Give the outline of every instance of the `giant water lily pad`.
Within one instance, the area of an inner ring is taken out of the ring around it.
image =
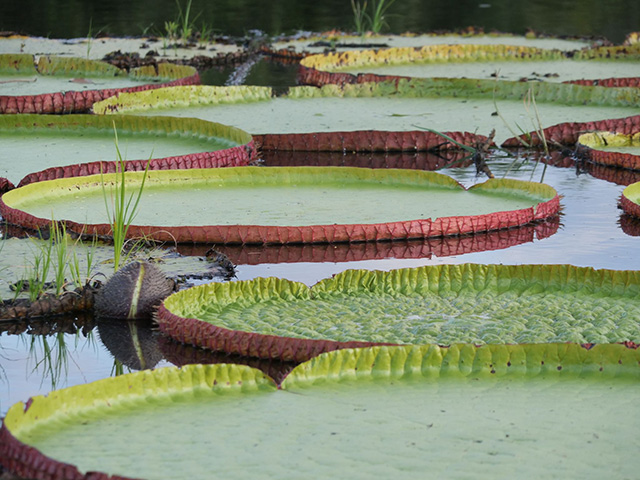
[[[640,182],[629,185],[629,186],[624,189],[621,198],[620,203],[622,208],[626,213],[635,217],[640,217]]]
[[[360,83],[370,81],[380,81],[410,77],[418,78],[433,77],[458,77],[509,80],[539,80],[555,82],[603,78],[603,62],[598,59],[587,59],[572,52],[570,56],[563,51],[508,45],[431,45],[420,48],[392,48],[373,50],[351,51],[314,55],[304,58],[300,64],[299,79],[301,83],[321,86],[330,83]],[[607,57],[606,75],[612,77],[640,77],[640,49],[613,58]]]
[[[546,185],[505,179],[491,179],[467,190],[450,177],[432,172],[395,169],[384,170],[341,167],[231,167],[221,169],[157,170],[148,173],[135,222],[128,230],[129,236],[167,241],[223,243],[310,243],[367,241],[422,238],[480,232],[514,227],[557,215],[560,200],[554,189]],[[33,183],[7,192],[0,200],[0,213],[8,222],[31,228],[46,228],[52,219],[66,222],[67,229],[88,234],[109,235],[112,231],[106,214],[103,181],[108,192],[118,178],[114,173]],[[138,190],[144,177],[142,172],[126,172],[128,188]]]
[[[14,183],[26,184],[35,181],[81,175],[114,172],[117,155],[115,137],[117,132],[118,146],[127,163],[126,169],[143,170],[149,160],[149,169],[234,166],[246,165],[254,159],[255,153],[252,139],[249,134],[236,128],[196,119],[178,119],[167,117],[144,117],[138,116],[104,117],[87,115],[44,116],[42,115],[0,115],[0,176],[4,176]]]
[[[610,166],[618,167],[640,171],[640,128],[639,131],[633,134],[626,134],[613,131],[597,132],[591,132],[581,135],[578,139],[579,145],[586,147],[582,152],[592,162]]]
[[[238,365],[197,365],[140,372],[56,391],[10,407],[0,432],[0,461],[8,471],[34,479],[46,472],[48,478],[94,478],[100,472],[126,478],[164,478],[183,475],[194,479],[220,477],[312,478],[338,475],[342,478],[418,478],[426,472],[446,472],[460,477],[497,478],[519,473],[539,477],[632,478],[637,471],[638,393],[640,351],[621,345],[599,345],[589,349],[573,344],[512,346],[382,347],[331,352],[295,368],[279,388],[258,370]],[[226,460],[212,463],[212,457]]]
[[[255,87],[180,87],[121,95],[94,105],[94,113],[123,113],[193,117],[229,124],[250,132],[264,148],[283,150],[335,150],[339,151],[368,150],[409,150],[437,148],[444,143],[443,138],[421,129],[427,128],[443,132],[475,132],[488,134],[492,129],[496,129],[495,142],[502,142],[519,130],[526,131],[538,126],[538,117],[543,128],[562,122],[594,121],[636,115],[640,101],[640,89],[592,87],[567,84],[535,83],[464,79],[418,79],[387,83],[372,83],[322,87],[294,87],[284,96],[272,98],[270,89]],[[537,118],[531,106],[528,111],[522,101],[532,89],[539,113]],[[461,143],[471,144],[477,137],[461,137]]]
[[[50,38],[16,35],[0,37],[0,54],[11,54],[24,53],[36,55],[41,55],[44,51],[48,55],[52,55],[68,57],[80,57],[99,60],[115,52],[126,52],[140,60],[150,53],[156,51],[156,55],[161,54],[164,60],[174,60],[202,56],[204,49],[209,50],[213,48],[218,55],[237,55],[243,52],[242,47],[230,42],[220,43],[213,41],[199,41],[199,48],[187,48],[182,45],[155,37],[107,37],[102,35],[98,38],[86,37],[70,39]]]
[[[309,288],[303,284],[275,278],[198,286],[169,296],[158,311],[157,320],[162,331],[179,341],[212,349],[256,357],[303,361],[325,351],[376,344],[414,344],[435,343],[443,345],[465,342],[477,344],[567,342],[587,343],[640,342],[640,272],[597,270],[564,265],[548,266],[469,265],[432,266],[386,272],[359,270],[346,271]]]
[[[395,35],[376,35],[369,33],[365,36],[360,36],[347,33],[329,32],[322,34],[314,34],[305,38],[298,35],[292,38],[281,38],[271,44],[271,53],[278,55],[285,56],[316,54],[323,53],[328,49],[334,49],[338,51],[351,50],[365,50],[373,48],[418,48],[437,45],[503,45],[520,46],[554,50],[571,51],[591,46],[592,42],[582,39],[559,38],[544,36],[537,37],[532,33],[526,36],[515,35],[507,33],[486,33],[472,30],[461,33],[429,33],[418,35],[413,34]]]
[[[0,54],[0,113],[80,113],[88,111],[94,103],[121,92],[130,92],[179,85],[190,85],[200,83],[198,72],[192,67],[162,63],[155,67],[140,67],[127,72],[107,63],[87,59],[50,56],[41,56],[35,65],[33,56],[25,54]]]

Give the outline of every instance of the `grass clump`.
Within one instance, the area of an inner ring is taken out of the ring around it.
[[[192,4],[192,0],[188,0],[185,7],[182,6],[179,0],[176,0],[176,4],[178,9],[178,14],[175,19],[164,22],[166,36],[170,41],[174,42],[180,39],[185,46],[189,43],[190,38],[196,33],[195,23],[201,13],[192,16],[191,8]]]
[[[356,31],[359,35],[365,35],[368,31],[378,35],[383,28],[388,26],[385,18],[388,10],[396,0],[372,0],[370,12],[367,11],[368,1],[366,0],[362,3],[358,0],[351,0],[351,4],[354,17],[354,24]]]
[[[116,177],[108,193],[101,167],[101,181],[104,201],[109,225],[110,223],[114,247],[114,271],[118,270],[120,266],[126,262],[134,249],[125,249],[129,229],[137,214],[140,201],[148,174],[150,159],[147,163],[140,186],[127,197],[126,174],[125,160],[120,150],[118,140],[117,131],[114,122],[114,129],[116,153]]]

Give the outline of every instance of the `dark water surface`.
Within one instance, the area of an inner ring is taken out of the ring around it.
[[[616,43],[621,42],[627,33],[640,29],[640,3],[636,0],[492,0],[485,1],[471,0],[446,1],[438,0],[402,0],[394,3],[388,11],[388,31],[394,33],[463,29],[470,26],[477,26],[485,29],[522,34],[529,29],[555,35],[586,36],[603,36]],[[122,0],[2,0],[0,4],[0,30],[10,30],[54,38],[86,37],[89,32],[134,36],[162,33],[164,22],[178,18],[178,8],[175,0],[139,0],[134,2]],[[198,15],[194,24],[199,29],[203,22],[220,34],[241,36],[253,29],[259,29],[270,35],[289,34],[299,30],[322,31],[334,29],[353,31],[353,16],[350,0],[301,1],[297,0],[192,0],[191,19]],[[181,0],[182,7],[186,8],[187,0]]]

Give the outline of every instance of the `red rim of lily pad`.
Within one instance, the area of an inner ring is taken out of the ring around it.
[[[556,216],[560,208],[559,196],[553,188],[547,185],[508,179],[490,179],[469,188],[479,192],[504,191],[528,193],[536,196],[538,201],[532,200],[533,206],[516,210],[495,212],[484,214],[454,216],[362,224],[332,224],[295,226],[239,224],[233,225],[165,226],[149,225],[130,225],[127,232],[127,238],[144,238],[159,241],[187,243],[242,244],[281,244],[359,242],[401,240],[469,234],[517,227]],[[386,182],[421,182],[425,185],[440,185],[464,191],[464,186],[447,176],[433,172],[384,169],[362,169],[351,167],[231,167],[223,169],[199,169],[160,171],[154,172],[155,182],[167,181],[175,187],[181,177],[187,182],[191,179],[210,177],[247,180],[250,185],[252,176],[256,179],[274,178],[281,174],[286,182],[291,183],[295,177],[307,182],[313,176],[326,179],[332,176],[355,179],[359,182],[367,180],[378,184]],[[15,189],[0,197],[0,213],[7,222],[33,230],[46,229],[50,226],[51,218],[38,217],[10,205],[12,197],[24,195],[42,195],[42,189],[61,187],[74,179],[60,179],[47,182],[38,182]],[[113,228],[108,224],[84,224],[60,218],[55,219],[65,223],[67,230],[82,234],[109,237]],[[80,178],[74,185],[87,184],[99,184],[103,180],[99,175]],[[141,172],[130,172],[125,175],[139,175],[138,182],[142,179]],[[149,185],[153,180],[148,178],[145,185]]]
[[[302,133],[288,134],[271,134],[253,135],[254,139],[263,151],[304,151],[337,152],[415,152],[459,149],[459,146],[447,140],[441,135],[428,131],[392,131],[368,130],[364,131]],[[486,142],[488,137],[467,132],[445,132],[445,134],[461,145],[472,146]]]
[[[590,79],[574,80],[563,82],[567,83],[588,86],[602,86],[606,87],[639,88],[640,86],[640,77],[626,77],[618,78],[612,77],[614,78],[594,79]]]
[[[627,117],[587,122],[566,122],[551,126],[543,129],[544,137],[549,144],[559,144],[563,146],[574,146],[578,141],[579,136],[587,132],[600,131],[613,131],[628,135],[635,133],[640,131],[640,114]],[[524,141],[535,147],[543,146],[543,141],[535,130],[525,135],[513,137],[506,140],[502,143],[502,147],[511,148],[521,147]]]
[[[461,255],[470,253],[505,249],[510,247],[548,238],[556,233],[560,225],[559,216],[538,223],[509,229],[467,235],[432,238],[421,240],[398,240],[391,242],[372,242],[333,244],[271,245],[218,245],[214,248],[225,255],[234,265],[256,265],[266,263],[295,263],[306,262],[310,263],[323,262],[338,263],[389,258],[406,259],[441,257]],[[203,256],[210,250],[210,245],[179,245],[177,250],[184,255]]]
[[[7,179],[3,177],[0,177],[0,195],[14,188],[16,188],[15,187],[12,182]]]
[[[87,72],[95,75],[101,71],[110,76],[119,75],[160,80],[158,83],[148,83],[130,87],[45,93],[33,95],[0,95],[0,114],[54,114],[87,113],[95,103],[120,93],[141,91],[167,87],[200,84],[200,78],[196,69],[188,66],[165,63],[158,64],[156,68],[150,66],[134,69],[129,73],[104,62],[84,59],[49,56],[40,57],[37,68],[33,70],[33,55],[0,55],[0,65],[18,73],[28,66],[30,73],[39,73],[44,75],[71,74],[81,75]]]
[[[84,128],[97,128],[113,131],[114,126],[117,131],[140,132],[186,133],[191,132],[195,134],[229,139],[236,143],[235,147],[205,152],[201,152],[169,157],[138,160],[126,160],[125,171],[144,171],[148,164],[150,170],[159,170],[245,166],[257,160],[258,153],[251,135],[237,128],[193,118],[177,119],[173,117],[155,116],[151,117],[127,115],[108,116],[88,115],[84,114],[57,116],[46,116],[27,114],[18,115],[4,115],[0,117],[0,122],[3,128],[36,129],[59,128],[67,128],[80,130]],[[116,161],[97,161],[86,163],[52,167],[28,174],[17,185],[22,186],[35,182],[71,177],[76,177],[116,172]],[[5,191],[14,187],[10,183]]]
[[[355,154],[342,152],[305,152],[283,151],[263,151],[261,156],[265,166],[347,166],[367,168],[396,168],[435,171],[446,167],[451,168],[464,168],[474,163],[472,157],[466,150],[443,150],[434,152],[360,152]]]

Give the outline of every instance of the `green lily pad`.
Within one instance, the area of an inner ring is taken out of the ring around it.
[[[622,208],[626,213],[635,217],[640,217],[640,182],[638,182],[628,186],[623,190],[620,202]]]
[[[582,134],[578,139],[578,144],[583,147],[581,153],[590,161],[604,165],[617,167],[640,171],[640,132],[633,134],[628,134],[612,131],[599,132],[598,131]]]
[[[31,479],[46,471],[49,478],[78,478],[90,472],[149,479],[183,476],[194,479],[218,477],[306,478],[337,475],[344,478],[417,478],[428,472],[442,472],[459,477],[499,478],[521,471],[540,477],[632,478],[638,470],[637,453],[639,351],[622,345],[599,345],[589,349],[570,344],[510,346],[386,347],[331,352],[299,366],[283,381],[281,389],[257,370],[237,365],[196,365],[139,372],[56,391],[10,407],[0,432],[0,460],[9,471]]]
[[[423,78],[429,77],[497,79],[504,80],[531,80],[556,82],[602,78],[604,65],[600,59],[593,60],[573,53],[569,56],[563,51],[508,45],[431,45],[420,48],[391,48],[372,50],[350,51],[309,56],[301,60],[299,78],[300,82],[319,86],[329,83],[358,83],[404,77]],[[606,59],[606,75],[610,77],[640,77],[640,50]]]
[[[465,342],[477,344],[568,342],[583,343],[640,342],[640,272],[597,270],[567,266],[442,265],[385,272],[354,270],[340,273],[309,288],[302,284],[275,278],[198,286],[169,296],[158,310],[157,320],[161,330],[178,341],[207,348],[256,357],[303,361],[325,351],[376,344],[414,344],[435,343],[443,345]]]
[[[199,84],[199,75],[193,67],[168,64],[158,64],[157,69],[149,67],[140,67],[127,72],[105,62],[86,59],[49,56],[41,56],[36,64],[33,56],[25,54],[0,54],[0,113],[84,113],[96,102],[121,92],[142,90],[179,85]]]
[[[337,51],[346,50],[358,50],[371,49],[373,44],[378,48],[390,47],[403,48],[417,48],[435,45],[505,45],[522,46],[565,51],[571,51],[591,46],[591,42],[578,39],[563,39],[551,37],[537,37],[533,35],[522,36],[504,33],[467,32],[463,34],[448,33],[440,34],[429,33],[420,35],[409,34],[401,35],[374,35],[358,36],[350,34],[332,33],[321,35],[313,35],[307,38],[282,39],[272,43],[271,50],[274,54],[296,53],[302,55],[309,53],[322,53],[328,48],[334,47]]]
[[[448,176],[432,172],[395,169],[384,170],[341,167],[232,167],[221,169],[158,170],[148,173],[135,221],[126,234],[130,237],[193,243],[319,243],[423,238],[479,232],[514,227],[557,215],[560,199],[555,190],[547,185],[506,179],[491,179],[467,190]],[[105,205],[103,182],[108,192],[117,179],[115,174],[60,179],[29,184],[6,193],[0,200],[0,213],[8,222],[30,228],[46,228],[52,219],[66,222],[68,230],[86,234],[111,235]],[[143,172],[126,172],[128,188],[138,190],[143,178]]]
[[[251,135],[236,128],[195,119],[178,119],[167,117],[149,117],[133,116],[111,117],[84,115],[45,116],[44,115],[0,115],[0,175],[15,183],[22,180],[21,184],[48,179],[99,173],[101,165],[105,173],[115,171],[115,161],[117,157],[114,129],[117,133],[119,148],[126,160],[131,161],[127,168],[143,170],[149,158],[149,169],[228,166],[249,164],[254,155]]]
[[[50,55],[87,58],[98,61],[108,55],[115,56],[114,52],[126,52],[125,54],[138,55],[142,57],[154,50],[160,54],[162,59],[171,60],[171,61],[189,59],[203,54],[203,50],[199,48],[185,48],[167,40],[154,37],[107,37],[102,35],[98,38],[87,37],[71,39],[65,38],[50,38],[16,35],[0,38],[0,54],[16,54],[21,51],[27,54],[40,55],[43,51]],[[238,55],[243,53],[243,48],[233,43],[217,43],[214,38],[205,43],[201,38],[198,44],[208,51],[214,48],[217,55]]]
[[[594,87],[567,84],[535,83],[464,79],[417,79],[388,83],[372,83],[322,87],[294,87],[284,96],[271,99],[271,89],[252,87],[180,87],[120,95],[94,105],[95,114],[122,113],[192,117],[229,124],[250,132],[260,144],[267,144],[269,149],[326,150],[399,150],[403,148],[415,151],[426,128],[444,132],[476,132],[488,134],[492,129],[496,129],[495,142],[499,143],[521,131],[528,131],[539,125],[533,109],[522,104],[530,88],[536,100],[542,128],[562,122],[592,121],[636,115],[640,101],[639,89]],[[338,132],[326,139],[320,133]],[[443,140],[439,138],[433,145],[442,144]]]

